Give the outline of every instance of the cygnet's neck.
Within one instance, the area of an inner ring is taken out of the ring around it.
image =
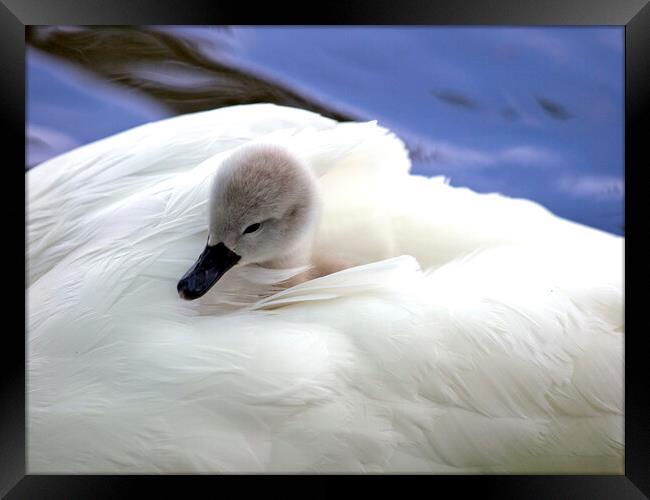
[[[258,265],[262,267],[273,269],[287,269],[311,265],[312,249],[314,235],[309,234],[304,236],[300,242],[295,245],[291,250],[285,252],[281,255],[267,261],[261,262]]]
[[[263,296],[269,295],[281,289],[288,288],[294,286],[322,275],[318,270],[313,258],[313,241],[315,237],[315,227],[289,250],[284,252],[280,256],[258,264],[261,268],[276,270],[296,270],[295,273],[286,274],[273,284],[268,290],[258,292]]]
[[[268,269],[287,269],[306,268],[287,279],[276,284],[275,292],[278,285],[282,288],[288,288],[312,279],[331,274],[350,267],[352,263],[346,259],[342,258],[332,251],[322,250],[317,252],[313,250],[313,235],[309,235],[298,247],[279,258],[258,265]]]

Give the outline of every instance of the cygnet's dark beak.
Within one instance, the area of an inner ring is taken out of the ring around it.
[[[222,242],[214,246],[207,245],[196,262],[185,274],[178,283],[177,288],[180,297],[187,300],[193,300],[202,296],[230,269],[239,261],[241,257],[230,250]]]

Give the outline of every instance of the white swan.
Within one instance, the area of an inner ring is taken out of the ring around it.
[[[338,123],[306,111],[269,105],[249,105],[181,116],[136,128],[56,157],[27,173],[28,270],[28,469],[30,473],[232,472],[261,471],[490,473],[495,472],[623,473],[623,239],[555,217],[535,203],[448,186],[443,179],[410,176],[408,156],[401,142],[375,123]],[[321,216],[310,243],[316,251],[335,254],[356,265],[222,311],[228,280],[274,283],[280,278],[275,269],[246,274],[247,265],[234,267],[198,301],[180,300],[176,285],[207,242],[211,181],[232,155],[258,143],[273,144],[290,152],[311,170],[322,201]]]

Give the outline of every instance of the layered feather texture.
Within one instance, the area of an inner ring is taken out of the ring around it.
[[[305,111],[269,105],[249,105],[187,115],[146,125],[83,147],[49,161],[27,173],[28,219],[28,468],[30,473],[340,472],[541,473],[623,473],[623,239],[558,218],[533,202],[451,187],[442,179],[410,176],[408,155],[401,141],[375,123],[339,123]],[[305,269],[274,271],[249,267],[231,270],[205,297],[192,303],[178,299],[176,282],[206,243],[209,182],[228,153],[253,141],[281,144],[296,154],[317,174],[325,208],[314,248],[342,255],[360,265],[268,295],[268,287]]]

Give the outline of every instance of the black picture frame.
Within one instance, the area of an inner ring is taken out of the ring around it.
[[[17,283],[24,279],[20,266],[25,239],[24,191],[18,189],[24,169],[25,106],[25,25],[186,24],[268,24],[329,25],[336,24],[433,25],[613,25],[625,27],[626,88],[625,95],[625,131],[626,239],[641,234],[637,190],[643,189],[642,171],[650,166],[645,148],[650,88],[650,7],[647,0],[476,0],[436,1],[418,0],[330,3],[318,9],[306,5],[304,11],[258,3],[253,9],[250,4],[218,1],[118,0],[0,0],[0,97],[2,108],[5,161],[3,167],[2,223],[3,283],[7,298],[2,363],[0,429],[0,495],[10,498],[116,498],[127,494],[146,480],[153,479],[170,494],[172,485],[186,490],[190,480],[223,488],[223,476],[196,476],[179,478],[142,476],[48,476],[26,475],[25,450],[25,339],[21,333],[26,325],[17,311],[26,312],[26,304],[16,293]],[[474,487],[482,495],[504,498],[648,498],[650,491],[650,422],[647,411],[649,390],[642,331],[634,328],[625,339],[625,476],[418,476],[419,480],[434,480],[436,490],[441,485],[453,487],[456,495]],[[643,290],[632,281],[641,279],[641,267],[631,267],[637,272],[625,280],[625,297],[634,297]],[[625,307],[625,321],[641,316]],[[626,244],[625,266],[631,256],[631,246]]]

